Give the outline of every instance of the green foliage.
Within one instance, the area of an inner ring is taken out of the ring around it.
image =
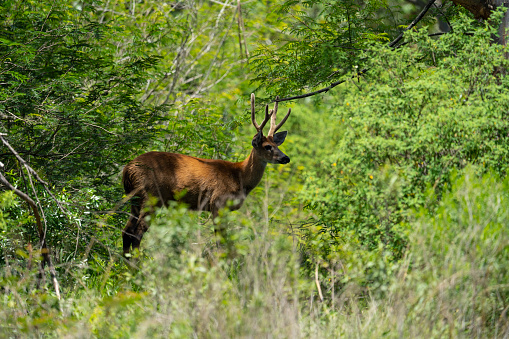
[[[2,333],[30,337],[55,335],[59,336],[156,337],[204,336],[221,337],[257,337],[276,334],[281,337],[349,337],[357,335],[364,337],[417,337],[470,336],[473,332],[483,337],[503,336],[508,333],[505,311],[509,302],[507,287],[509,259],[508,211],[504,208],[509,198],[509,181],[500,179],[495,175],[478,176],[472,167],[453,177],[450,192],[445,192],[437,208],[420,210],[409,226],[413,231],[409,237],[407,255],[397,264],[380,256],[358,254],[336,267],[329,267],[327,277],[317,276],[326,301],[319,304],[315,282],[300,274],[296,248],[291,236],[277,230],[279,226],[277,222],[264,226],[255,218],[246,218],[240,213],[226,214],[221,221],[228,224],[235,241],[236,252],[231,259],[215,247],[211,230],[199,224],[199,217],[177,206],[161,210],[151,218],[151,228],[145,238],[146,244],[141,257],[132,260],[139,269],[131,269],[122,262],[112,260],[73,267],[73,273],[86,288],[77,286],[64,292],[64,300],[59,304],[51,292],[26,293],[34,290],[36,272],[13,263],[0,272],[0,281],[3,287],[0,309]],[[365,286],[368,279],[382,284]]]
[[[320,232],[316,234],[324,255],[335,252],[353,237],[363,248],[377,249],[380,243],[397,258],[402,256],[406,247],[405,233],[400,223],[408,220],[410,210],[426,205],[431,206],[436,202],[428,197],[430,191],[440,196],[449,185],[449,174],[456,169],[460,170],[468,163],[477,164],[480,173],[489,168],[504,176],[507,170],[507,147],[509,99],[509,80],[498,71],[509,66],[501,47],[490,43],[497,28],[488,23],[478,25],[462,15],[455,23],[455,31],[438,39],[428,37],[424,31],[409,32],[406,38],[412,45],[394,51],[373,46],[370,54],[369,71],[364,78],[349,83],[338,97],[339,101],[335,111],[344,129],[342,138],[326,166],[308,177],[303,197],[319,215]]]
[[[509,231],[507,225],[509,215],[504,207],[509,196],[509,181],[499,179],[498,175],[490,174],[479,177],[474,166],[462,170],[463,174],[453,173],[450,190],[444,193],[437,208],[421,208],[409,225],[408,251],[403,259],[388,266],[383,264],[383,258],[368,258],[357,266],[346,257],[331,280],[356,276],[358,279],[351,279],[341,288],[341,296],[331,302],[333,306],[322,319],[322,326],[315,325],[311,334],[321,330],[331,337],[348,337],[431,338],[476,336],[483,337],[500,337],[509,334],[506,311],[509,300],[507,287],[509,256]],[[363,288],[363,282],[383,275],[383,284],[371,289]]]
[[[97,260],[108,261],[112,255],[109,248],[115,248],[126,216],[106,211],[116,208],[122,194],[119,175],[124,164],[139,154],[153,149],[185,153],[205,157],[226,157],[232,149],[228,142],[238,122],[227,110],[233,98],[229,92],[215,99],[195,99],[227,75],[219,69],[235,56],[223,51],[229,48],[232,12],[215,5],[211,7],[190,2],[192,16],[158,2],[131,3],[111,2],[72,3],[64,0],[48,3],[12,0],[2,2],[0,10],[0,84],[0,131],[19,154],[48,185],[43,185],[32,177],[6,147],[0,157],[9,180],[38,201],[50,246],[57,252],[56,265],[76,265],[71,261],[87,250],[88,244],[95,242],[94,252]],[[9,209],[7,223],[17,226],[6,228],[2,243],[2,258],[24,249],[30,243],[39,243],[30,210],[22,204]],[[236,71],[240,63],[231,62],[228,72]],[[192,81],[208,70],[206,80]],[[209,11],[213,16],[197,16],[198,11]],[[196,33],[211,32],[210,39]]]
[[[509,197],[509,180],[499,180],[498,175],[488,175],[478,178],[475,169],[468,166],[463,175],[453,178],[451,192],[445,194],[436,210],[422,209],[412,225],[413,232],[409,236],[410,253],[403,262],[398,276],[408,273],[403,281],[396,282],[392,288],[397,301],[401,295],[413,302],[395,303],[409,312],[404,328],[410,335],[419,333],[413,328],[413,319],[419,319],[433,325],[427,328],[421,328],[420,335],[428,335],[437,336],[441,333],[451,333],[458,336],[474,334],[485,337],[493,337],[508,330],[504,310],[509,300],[509,294],[505,282],[509,277],[509,231],[506,225],[509,215],[504,207]]]
[[[255,52],[252,59],[253,70],[257,74],[256,78],[270,94],[284,96],[291,94],[297,94],[305,88],[312,88],[319,85],[331,83],[363,68],[366,62],[361,52],[369,48],[373,42],[385,43],[397,33],[396,27],[400,24],[397,20],[398,6],[389,7],[386,0],[368,1],[369,2],[353,0],[331,2],[313,1],[298,1],[290,0],[276,7],[282,18],[287,18],[285,27],[277,45],[261,45]]]
[[[7,218],[8,210],[16,206],[16,201],[15,196],[13,191],[8,191],[0,194],[0,228],[1,230],[5,230],[9,227],[8,224],[10,218]]]
[[[192,1],[177,3],[150,0],[141,2],[128,2],[119,0],[103,2],[97,8],[96,16],[100,22],[106,22],[111,29],[105,38],[121,60],[133,56],[157,55],[161,60],[150,69],[139,100],[146,104],[156,105],[167,104],[180,111],[180,105],[207,95],[211,89],[221,97],[230,91],[236,91],[239,83],[244,80],[246,75],[243,69],[243,53],[237,49],[236,14],[236,8],[228,4],[223,5],[213,2],[200,2]]]
[[[420,337],[507,336],[509,238],[506,209],[509,185],[506,175],[509,98],[503,50],[492,43],[496,23],[473,22],[454,6],[439,7],[431,15],[449,15],[455,33],[429,38],[427,34],[436,20],[430,16],[421,29],[406,33],[404,46],[394,51],[384,47],[416,13],[413,5],[391,1],[285,2],[281,5],[266,1],[237,3],[223,2],[108,1],[39,3],[9,0],[0,3],[0,132],[48,184],[39,183],[5,146],[0,154],[3,175],[14,185],[34,198],[41,212],[63,299],[58,300],[48,273],[40,274],[39,240],[30,208],[11,192],[0,192],[0,333],[14,337]],[[140,152],[163,150],[203,157],[239,161],[248,154],[254,129],[249,122],[249,80],[253,75],[243,66],[252,42],[263,43],[250,60],[257,73],[256,84],[267,90],[256,97],[290,94],[345,78],[346,85],[335,88],[337,94],[280,105],[281,112],[292,106],[292,114],[285,127],[290,133],[281,149],[292,158],[290,165],[268,166],[262,183],[251,193],[240,211],[220,213],[219,223],[227,229],[228,238],[218,249],[208,217],[174,204],[150,216],[151,227],[144,238],[141,253],[127,262],[120,256],[120,233],[128,215],[118,203],[122,194],[119,175],[122,166]],[[370,70],[359,79],[347,80],[362,67]]]
[[[0,109],[4,112],[2,118],[2,130],[20,154],[41,172],[51,162],[51,169],[40,174],[59,187],[72,183],[76,187],[110,183],[111,176],[118,171],[117,163],[128,157],[134,149],[149,143],[159,130],[157,122],[161,117],[161,107],[142,106],[136,99],[145,80],[147,70],[157,62],[158,58],[150,55],[126,57],[122,62],[115,58],[115,49],[105,46],[103,38],[112,29],[94,20],[94,7],[88,6],[77,8],[64,2],[50,3],[6,1],[2,3],[1,28],[2,38],[0,48],[3,72],[1,76]],[[8,168],[16,167],[12,155],[2,154],[2,160]]]

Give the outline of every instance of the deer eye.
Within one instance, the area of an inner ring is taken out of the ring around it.
[[[271,145],[268,145],[264,146],[264,149],[268,151],[269,151],[273,148],[272,147]]]

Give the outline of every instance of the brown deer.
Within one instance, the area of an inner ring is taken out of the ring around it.
[[[125,256],[132,249],[138,249],[143,236],[149,227],[144,217],[150,212],[146,207],[146,202],[150,196],[157,197],[157,206],[162,206],[171,200],[177,200],[187,204],[191,210],[204,211],[210,211],[214,222],[219,210],[227,206],[232,210],[239,209],[247,195],[256,187],[261,180],[267,163],[286,164],[290,162],[290,158],[277,148],[285,141],[287,131],[275,133],[286,121],[290,114],[291,108],[281,122],[276,125],[276,118],[278,106],[277,100],[273,110],[269,111],[268,104],[265,108],[265,117],[262,123],[258,125],[255,118],[255,95],[251,94],[251,116],[252,122],[257,132],[252,141],[253,148],[250,154],[244,161],[235,163],[221,160],[202,159],[190,156],[165,152],[150,152],[140,155],[124,167],[122,180],[127,197],[132,197],[131,204],[131,215],[123,231],[123,251]],[[266,138],[262,131],[270,118],[270,128]],[[215,226],[215,234],[219,230]]]

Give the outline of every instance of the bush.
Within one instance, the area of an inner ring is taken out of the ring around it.
[[[310,230],[311,236],[316,238],[323,250],[318,252],[325,257],[333,252],[340,252],[342,244],[356,242],[364,249],[377,250],[380,244],[395,258],[401,258],[408,243],[401,223],[409,221],[410,211],[423,206],[433,207],[433,200],[427,199],[431,191],[439,197],[450,187],[449,179],[451,171],[463,169],[468,163],[475,164],[481,174],[489,168],[504,176],[507,170],[509,123],[509,78],[499,71],[509,66],[501,47],[491,43],[497,27],[486,23],[480,24],[462,15],[454,25],[455,31],[437,38],[428,37],[425,30],[408,33],[406,37],[411,46],[394,50],[374,46],[365,56],[370,58],[369,70],[364,77],[349,83],[337,97],[339,102],[334,111],[344,128],[344,134],[325,167],[309,174],[302,197],[318,215],[319,230]]]

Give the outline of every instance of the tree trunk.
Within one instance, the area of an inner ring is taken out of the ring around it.
[[[499,28],[499,38],[498,43],[503,46],[506,46],[509,39],[508,28],[509,30],[509,13],[507,9],[509,6],[509,0],[493,0],[496,7],[496,8],[500,7],[504,7],[505,9],[505,13]],[[507,52],[506,53],[506,58],[508,58],[509,56]]]
[[[509,39],[508,28],[509,30],[509,14],[507,10],[509,6],[509,0],[452,0],[454,4],[461,6],[465,8],[472,13],[473,13],[476,18],[489,19],[493,10],[501,7],[505,8],[505,13],[499,28],[499,38],[497,42],[502,46],[506,46]],[[509,58],[509,53],[506,53],[506,58]]]
[[[500,0],[451,0],[455,4],[461,6],[465,8],[472,13],[473,13],[476,18],[488,19],[491,14],[491,12],[494,8],[493,3]]]

